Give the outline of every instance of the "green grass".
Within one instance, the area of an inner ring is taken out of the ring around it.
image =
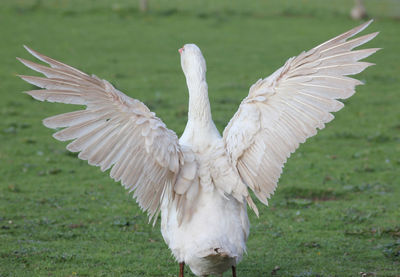
[[[147,224],[147,219],[124,189],[97,168],[91,167],[65,150],[65,144],[51,138],[52,131],[41,125],[42,118],[72,110],[73,106],[37,102],[21,92],[32,88],[14,75],[33,73],[15,60],[15,56],[28,57],[21,45],[26,44],[41,52],[108,80],[127,94],[143,101],[172,129],[181,135],[187,119],[187,93],[177,51],[184,43],[193,42],[200,46],[207,60],[209,92],[215,122],[221,132],[252,84],[259,78],[269,75],[290,57],[358,24],[347,17],[352,1],[218,1],[150,1],[151,12],[145,16],[136,11],[136,1],[56,1],[2,0],[0,12],[0,95],[0,276],[176,276],[178,268],[161,236],[158,222],[155,228]],[[367,31],[382,31],[368,46],[385,48],[367,60],[378,64],[357,76],[367,84],[357,88],[358,93],[346,102],[346,106],[319,135],[307,141],[289,160],[268,208],[258,204],[261,214],[259,220],[251,213],[251,233],[248,243],[248,253],[238,267],[238,276],[268,276],[275,272],[277,276],[358,276],[362,272],[384,276],[400,276],[400,143],[400,76],[399,53],[400,37],[399,4],[394,1],[372,1],[366,1],[371,15],[377,18]]]

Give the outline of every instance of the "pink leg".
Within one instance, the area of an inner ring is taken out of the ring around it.
[[[232,277],[237,277],[236,272],[236,267],[234,266],[232,266]]]
[[[185,263],[183,262],[181,263],[179,263],[180,268],[179,277],[184,277],[184,267]]]

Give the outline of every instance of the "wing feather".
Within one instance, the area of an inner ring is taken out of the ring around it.
[[[30,95],[37,100],[44,101],[61,103],[72,104],[80,105],[84,105],[85,103],[84,99],[81,98],[79,94],[73,91],[63,90],[34,90],[30,91],[24,92]]]
[[[67,146],[68,150],[81,153],[77,156],[92,165],[100,166],[102,171],[111,168],[110,175],[115,181],[121,181],[122,185],[131,192],[141,208],[148,212],[150,219],[157,215],[164,196],[175,197],[175,194],[185,197],[187,196],[174,191],[173,187],[181,168],[185,166],[185,161],[176,134],[167,128],[164,123],[141,102],[135,99],[130,98],[113,87],[110,83],[95,76],[91,76],[79,70],[41,54],[25,46],[28,52],[43,62],[47,63],[50,67],[23,59],[17,58],[26,66],[44,75],[46,77],[29,76],[21,75],[20,77],[27,82],[43,89],[33,90],[25,92],[37,100],[70,104],[85,105],[86,109],[53,116],[43,120],[44,125],[50,128],[65,128],[52,135],[60,141],[73,140]],[[196,177],[192,174],[185,175],[191,181]],[[193,169],[194,160],[186,162]],[[186,153],[191,151],[185,148]]]
[[[232,164],[236,165],[243,180],[254,192],[258,199],[265,204],[273,193],[287,158],[308,138],[316,134],[318,129],[322,129],[335,117],[330,113],[339,111],[345,105],[337,99],[346,99],[354,94],[356,86],[363,83],[347,76],[357,74],[373,64],[359,61],[373,54],[379,49],[375,48],[350,51],[353,49],[373,39],[378,33],[373,33],[349,40],[353,36],[365,29],[371,22],[371,20],[322,44],[308,51],[302,52],[299,56],[291,58],[279,69],[267,78],[258,80],[250,89],[249,94],[242,102],[238,110],[225,129],[223,136],[226,150],[230,157]]]
[[[50,117],[43,120],[43,123],[46,127],[56,129],[54,128],[59,128],[66,127],[82,123],[86,121],[91,120],[95,118],[100,114],[104,112],[104,110],[97,111],[89,110],[77,110],[79,111],[75,111]]]

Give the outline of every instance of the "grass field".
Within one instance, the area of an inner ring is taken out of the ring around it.
[[[186,123],[188,95],[177,49],[189,41],[198,44],[207,60],[209,92],[214,120],[221,131],[234,113],[250,87],[258,78],[269,75],[289,58],[359,24],[347,18],[353,1],[288,1],[150,1],[150,13],[143,15],[136,10],[136,1],[2,0],[0,12],[0,115],[0,276],[177,276],[178,268],[160,234],[159,221],[154,229],[126,191],[97,168],[91,167],[65,150],[65,144],[51,138],[52,131],[40,124],[43,118],[59,113],[74,110],[73,106],[37,102],[21,92],[33,88],[15,76],[32,72],[16,61],[15,56],[29,58],[21,45],[26,44],[38,51],[108,80],[125,93],[146,103],[168,126],[180,135]],[[400,58],[400,2],[367,0],[367,9],[376,19],[367,32],[381,31],[380,35],[367,46],[384,48],[367,60],[377,64],[358,76],[366,85],[358,87],[356,95],[345,101],[346,106],[318,136],[310,139],[289,159],[269,207],[258,205],[261,213],[259,220],[251,213],[251,232],[248,243],[248,253],[238,267],[238,276],[359,276],[400,276]]]

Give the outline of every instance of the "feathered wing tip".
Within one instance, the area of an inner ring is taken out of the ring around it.
[[[247,203],[254,212],[255,213],[258,218],[259,216],[259,212],[257,207],[250,195],[249,194],[246,198]]]
[[[335,44],[335,43],[344,41],[351,37],[355,36],[356,35],[366,29],[373,21],[373,19],[370,20],[350,30],[331,39],[313,48],[314,49],[324,48],[328,48],[331,45]]]
[[[42,54],[32,49],[25,45],[22,46],[32,55],[39,60],[48,64],[53,68],[55,68],[67,70],[74,72],[79,75],[90,77],[89,75],[77,69],[66,64],[60,62]],[[34,70],[37,70],[35,69],[31,68]]]

